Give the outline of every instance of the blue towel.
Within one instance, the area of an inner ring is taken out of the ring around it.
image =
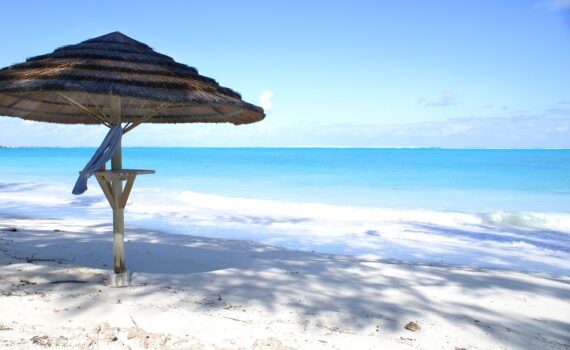
[[[84,193],[87,189],[87,182],[89,177],[93,175],[93,173],[100,170],[104,164],[114,156],[121,143],[121,139],[123,134],[122,126],[118,125],[110,128],[110,130],[102,143],[93,156],[81,172],[72,191],[73,195],[79,195]]]

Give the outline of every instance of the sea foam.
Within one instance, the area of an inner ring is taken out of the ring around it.
[[[140,187],[134,189],[126,210],[127,238],[129,226],[182,234],[256,241],[294,249],[326,253],[356,255],[368,258],[398,260],[435,264],[451,264],[564,274],[570,274],[570,215],[556,212],[468,212],[421,209],[401,209],[328,204],[315,202],[300,202],[232,197],[160,188]],[[0,216],[29,216],[44,218],[86,218],[97,224],[111,223],[111,212],[99,188],[92,188],[84,196],[72,196],[66,184],[54,182],[26,184],[6,184],[0,187]]]

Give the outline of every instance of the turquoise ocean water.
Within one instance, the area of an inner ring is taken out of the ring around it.
[[[157,174],[138,177],[136,186],[182,190],[236,197],[390,208],[449,210],[485,212],[508,211],[570,212],[570,150],[455,150],[433,149],[273,149],[239,148],[228,149],[214,148],[124,148],[124,168],[155,169]],[[0,149],[0,183],[32,181],[36,183],[59,182],[68,184],[71,191],[77,173],[89,159],[95,149]],[[97,186],[92,179],[90,186]]]
[[[428,263],[464,265],[570,275],[570,150],[454,150],[432,149],[299,149],[125,148],[124,153],[124,168],[155,169],[157,174],[138,177],[126,211],[127,235],[134,228],[189,235],[254,241],[299,250]],[[81,196],[70,195],[78,173],[90,158],[95,149],[0,149],[0,217],[47,220],[56,219],[60,226],[77,222],[84,227],[110,227],[111,211],[95,180],[89,180],[89,190]]]

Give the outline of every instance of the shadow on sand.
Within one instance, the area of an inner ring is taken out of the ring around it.
[[[523,316],[516,312],[517,305],[532,303],[534,299],[551,298],[568,302],[570,298],[570,283],[567,277],[485,270],[462,267],[442,267],[292,251],[249,242],[165,234],[131,229],[127,234],[126,253],[128,267],[133,274],[133,286],[128,289],[128,298],[137,298],[165,292],[165,287],[186,295],[200,296],[210,301],[196,306],[200,310],[221,310],[231,305],[255,305],[271,312],[276,311],[284,306],[294,310],[301,328],[311,324],[322,325],[340,332],[358,332],[380,324],[385,332],[397,334],[406,322],[413,320],[428,320],[432,314],[467,332],[482,331],[508,347],[531,348],[537,344],[547,348],[570,349],[570,321],[550,319],[546,311],[542,317]],[[67,266],[108,270],[112,261],[112,241],[108,226],[93,225],[83,231],[23,230],[16,232],[2,231],[0,238],[1,271],[7,275],[11,264],[30,262],[36,265],[33,273],[39,275],[54,275],[56,269]],[[50,284],[49,288],[68,293],[91,293],[87,290],[101,281],[89,279],[89,283]],[[97,307],[97,302],[86,302],[68,313],[79,313]],[[13,285],[13,293],[23,289],[43,288],[39,284]],[[69,269],[70,278],[83,278]],[[334,320],[322,318],[323,314],[334,315]]]

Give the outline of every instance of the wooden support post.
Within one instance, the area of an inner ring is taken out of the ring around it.
[[[113,231],[114,253],[114,270],[115,274],[122,274],[116,277],[116,285],[120,286],[124,284],[128,285],[128,279],[125,261],[124,246],[124,208],[120,204],[120,200],[122,196],[122,182],[119,178],[112,180],[111,185],[112,194],[114,203],[113,207]],[[112,125],[121,125],[121,97],[110,94],[111,120]],[[119,143],[118,149],[111,162],[113,172],[122,169],[122,147]]]
[[[126,205],[135,180],[136,179],[136,175],[131,175],[127,178],[127,182],[120,199],[120,203],[119,204],[121,208],[125,208]]]

